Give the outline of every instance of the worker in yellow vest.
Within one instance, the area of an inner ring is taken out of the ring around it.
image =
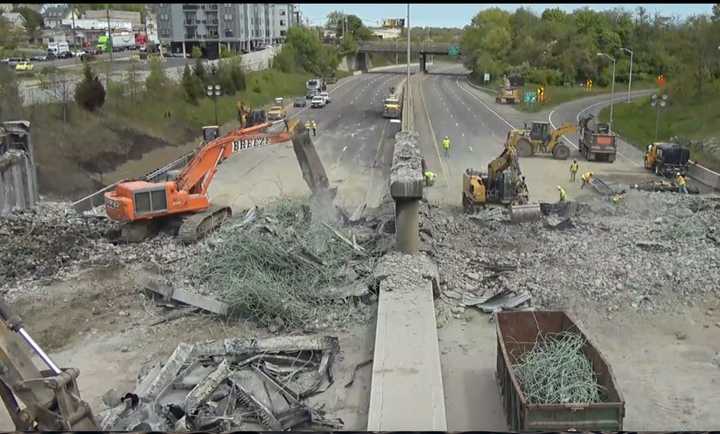
[[[557,188],[559,191],[560,198],[559,199],[560,202],[566,202],[567,200],[567,194],[565,190],[560,186],[558,184]]]

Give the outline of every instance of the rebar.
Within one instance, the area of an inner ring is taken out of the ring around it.
[[[598,383],[597,376],[590,361],[585,355],[582,350],[586,343],[585,339],[581,335],[571,332],[541,335],[530,351],[520,357],[520,361],[514,367],[520,385],[529,403],[534,404],[547,404],[594,403],[601,402],[602,387]]]
[[[325,289],[347,283],[340,272],[357,254],[352,247],[337,239],[331,230],[311,222],[309,207],[305,201],[285,199],[270,205],[259,213],[255,224],[242,227],[229,226],[217,232],[218,244],[195,260],[189,271],[189,277],[193,284],[205,287],[218,294],[230,307],[231,314],[253,319],[263,326],[294,327],[303,327],[332,313],[339,317],[348,307],[330,297]]]

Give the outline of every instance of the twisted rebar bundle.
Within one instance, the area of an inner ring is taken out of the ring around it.
[[[569,331],[556,334],[550,334],[539,337],[532,350],[526,353],[514,367],[520,385],[529,403],[534,404],[545,404],[596,403],[601,401],[601,389],[591,363],[581,350],[586,342],[581,335]]]

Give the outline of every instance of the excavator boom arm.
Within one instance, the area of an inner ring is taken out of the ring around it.
[[[177,191],[185,191],[195,194],[206,194],[219,165],[223,161],[231,157],[239,151],[287,141],[291,139],[290,129],[275,133],[267,133],[266,130],[273,124],[266,123],[248,128],[237,129],[224,136],[213,140],[204,145],[187,165],[177,178]]]

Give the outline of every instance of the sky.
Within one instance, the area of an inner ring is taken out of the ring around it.
[[[601,10],[612,9],[619,6],[627,10],[634,11],[637,7],[643,6],[651,16],[656,11],[663,15],[671,16],[676,15],[682,18],[692,15],[703,14],[711,14],[713,4],[564,4],[415,4],[410,4],[410,26],[453,27],[461,28],[470,23],[473,16],[482,9],[490,8],[495,6],[511,11],[524,6],[539,14],[546,8],[558,7],[568,12],[587,6],[595,10]],[[407,13],[407,4],[358,4],[344,3],[322,4],[300,3],[299,7],[304,17],[309,17],[311,25],[325,25],[327,14],[335,10],[355,15],[362,19],[365,25],[370,27],[377,26],[384,18],[405,18]]]

